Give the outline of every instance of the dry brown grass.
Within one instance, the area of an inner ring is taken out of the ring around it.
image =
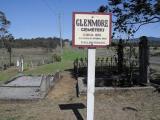
[[[61,110],[59,107],[60,104],[68,104],[81,103],[85,105],[86,105],[86,96],[80,96],[78,99],[76,96],[76,91],[75,87],[77,82],[68,71],[63,73],[63,78],[59,81],[58,81],[56,85],[49,94],[44,100],[37,101],[19,102],[21,101],[13,102],[9,101],[7,102],[1,101],[0,104],[0,120],[76,120],[76,117],[72,110]],[[119,94],[115,92],[114,94],[96,94],[95,97],[95,120],[159,120],[160,118],[160,94],[151,90],[145,90],[143,91],[134,91],[126,92]],[[78,110],[80,114],[83,119],[86,119],[86,108],[84,109],[80,109]]]

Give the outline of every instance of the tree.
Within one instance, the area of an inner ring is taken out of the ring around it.
[[[6,18],[5,14],[1,11],[0,12],[0,35],[1,45],[2,49],[4,46],[6,48],[8,53],[9,53],[9,57],[10,61],[9,59],[9,65],[11,65],[11,61],[12,47],[12,43],[14,39],[12,35],[10,33],[9,35],[8,28],[10,25],[10,21]]]
[[[11,66],[12,65],[11,62],[12,58],[11,60],[12,56],[12,48],[13,44],[12,46],[14,40],[14,36],[13,38],[12,34],[9,34],[5,36],[4,39],[5,39],[4,42],[5,40],[4,44],[5,48],[6,48],[8,53],[9,53],[9,65]]]
[[[2,49],[4,47],[4,43],[5,41],[4,42],[5,35],[9,34],[8,33],[8,28],[10,24],[10,21],[6,18],[5,14],[1,11],[0,12],[0,39],[2,44],[1,45]]]
[[[117,33],[124,34],[128,36],[128,40],[130,39],[129,37],[134,35],[141,27],[147,24],[154,23],[160,23],[160,0],[107,0],[109,1],[107,5],[105,6],[100,6],[98,10],[100,12],[111,12],[112,14],[113,33],[113,37],[115,33]],[[132,78],[133,70],[133,66],[135,65],[136,59],[134,62],[134,58],[132,61],[132,54],[134,55],[133,57],[137,58],[132,44],[129,44],[129,65],[130,63],[129,71],[131,76],[130,77],[130,81]],[[118,64],[118,66],[120,69],[123,64],[121,61],[123,61],[123,52],[122,47],[123,49],[122,43],[120,38],[118,48],[118,58],[120,62]],[[147,59],[142,59],[140,60],[145,60],[146,63]],[[147,52],[147,50],[143,50],[146,52]],[[145,73],[147,77],[147,75],[145,72],[144,75]],[[140,56],[142,57],[141,54]],[[144,72],[143,70],[142,72]],[[147,48],[147,45],[146,46]]]
[[[10,24],[10,23],[9,19],[8,21],[5,15],[1,10],[0,13],[0,38],[1,38],[6,34],[9,32],[7,30]]]
[[[111,12],[113,17],[112,16],[112,20],[114,32],[124,33],[131,35],[132,35],[139,30],[141,26],[151,23],[155,23],[160,22],[160,0],[109,0],[109,1],[108,5],[104,6],[100,6],[98,10],[100,12]],[[113,33],[113,34],[114,35],[116,33]]]

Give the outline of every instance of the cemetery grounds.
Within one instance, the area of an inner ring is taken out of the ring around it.
[[[73,60],[77,57],[83,57],[87,55],[86,50],[77,50],[79,49],[72,50],[71,47],[69,51],[65,50],[63,51],[67,54],[62,56],[65,61],[61,61],[63,63],[55,62],[38,66],[34,66],[31,68],[26,65],[24,73],[27,74],[37,75],[38,74],[47,74],[55,71],[58,69],[62,71],[61,73],[62,77],[57,83],[54,88],[50,91],[48,95],[45,99],[36,101],[15,101],[17,100],[11,101],[12,100],[4,101],[0,101],[0,120],[77,120],[86,119],[86,108],[77,108],[79,107],[73,109],[72,106],[81,105],[86,107],[86,95],[77,97],[76,88],[77,81],[71,73],[70,69],[74,68],[73,67]],[[117,93],[116,91],[112,94],[109,93],[95,94],[95,120],[154,120],[160,120],[160,92],[153,90],[147,90],[145,91],[129,91],[131,92],[126,91],[122,93]],[[4,81],[17,74],[16,68],[13,67],[1,72],[0,75],[0,79]],[[97,56],[104,56],[105,54],[109,55],[113,53],[109,50],[114,48],[110,48],[108,49],[101,49],[97,50]],[[155,64],[151,64],[151,66],[158,74],[160,70],[160,64],[157,64],[157,62],[153,62]],[[69,106],[67,111],[60,108],[61,105],[65,106]],[[152,59],[155,61],[160,58],[160,56],[154,56]],[[160,47],[157,51],[153,49],[152,54],[160,52]],[[34,48],[33,52],[29,52],[32,54],[37,51]],[[74,54],[73,55],[74,51],[78,52],[78,54]],[[24,51],[23,54],[27,54]],[[44,53],[40,52],[41,53],[44,55]]]

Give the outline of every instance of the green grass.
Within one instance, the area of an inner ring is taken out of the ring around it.
[[[64,49],[63,51],[62,60],[61,62],[57,62],[50,64],[43,65],[35,68],[36,69],[31,69],[24,72],[25,74],[30,75],[39,75],[44,74],[55,73],[57,71],[63,71],[68,69],[72,69],[73,67],[73,61],[77,58],[86,57],[86,51],[77,49]]]
[[[67,48],[68,49],[63,49],[62,61],[60,62],[54,62],[56,63],[42,65],[34,68],[28,68],[24,66],[25,68],[24,74],[29,75],[37,75],[46,74],[55,73],[57,71],[63,71],[68,69],[72,69],[73,67],[73,61],[77,58],[86,57],[87,53],[85,50],[81,50],[77,49]],[[5,81],[17,75],[18,74],[18,70],[14,68],[15,69],[11,68],[2,72],[0,72],[0,81]]]
[[[79,58],[83,57],[83,58],[87,56],[87,52],[86,51],[81,49],[82,50],[76,49],[64,49],[63,52],[63,60],[64,60],[68,61],[66,60],[73,61],[77,58]]]
[[[26,75],[39,75],[44,74],[55,73],[57,71],[63,71],[63,70],[72,68],[72,62],[68,61],[64,62],[64,61],[60,62],[57,62],[52,64],[48,64],[36,67],[37,68],[30,69],[24,72]]]
[[[6,116],[8,117],[4,116],[6,117],[1,117],[0,120],[20,120],[20,117],[18,116],[13,117],[11,116]]]
[[[17,70],[14,68],[10,68],[10,69],[0,72],[0,84],[4,82],[5,81],[10,79],[18,74],[18,70]]]

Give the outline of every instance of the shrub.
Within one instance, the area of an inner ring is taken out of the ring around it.
[[[53,57],[53,61],[58,62],[62,61],[61,60],[61,56],[56,54],[54,54]]]

